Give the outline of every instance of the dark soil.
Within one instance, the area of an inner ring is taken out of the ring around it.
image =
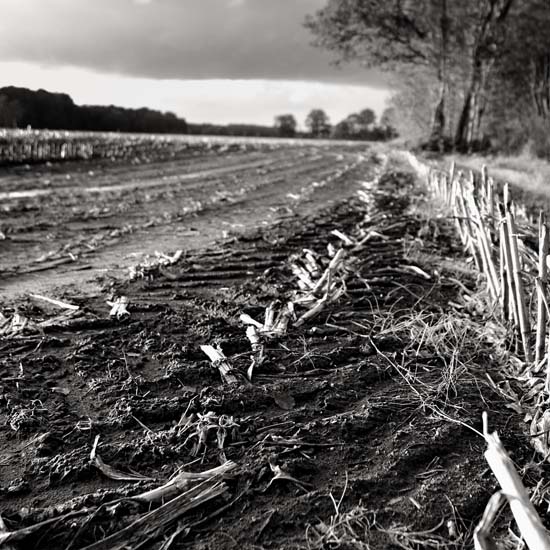
[[[518,420],[486,381],[485,372],[498,377],[495,341],[479,330],[488,320],[463,297],[476,290],[476,278],[454,243],[451,223],[444,218],[430,218],[411,174],[389,165],[375,187],[367,188],[367,204],[353,192],[381,166],[374,159],[345,170],[327,185],[311,187],[312,202],[210,245],[188,252],[174,266],[152,269],[136,281],[113,280],[101,293],[79,296],[73,287],[55,295],[82,307],[74,317],[0,342],[0,511],[9,532],[49,520],[43,528],[21,537],[18,548],[85,548],[127,526],[157,506],[132,500],[132,496],[164,483],[181,469],[200,472],[230,460],[238,465],[225,479],[226,493],[177,518],[161,531],[132,529],[122,545],[110,544],[96,548],[278,548],[469,548],[472,531],[497,485],[483,458],[484,440],[465,425],[480,429],[482,411],[490,410],[490,422],[520,466],[532,457]],[[288,265],[290,256],[306,248],[325,256],[327,244],[343,246],[333,229],[352,237],[371,233],[367,243],[348,252],[354,257],[345,295],[312,320],[277,340],[267,341],[264,359],[255,369],[251,383],[245,377],[253,353],[238,315],[246,313],[259,321],[270,302],[290,296],[297,284]],[[0,311],[7,317],[16,311],[37,322],[59,316],[58,309],[27,297],[16,301],[11,296]],[[200,349],[200,344],[219,344],[240,378],[237,385],[226,385]],[[98,452],[105,463],[124,472],[136,472],[151,479],[133,482],[109,480],[89,459],[96,435],[100,436]],[[111,317],[105,300],[128,296],[130,316]],[[438,341],[431,329],[448,317],[450,333]],[[249,216],[271,200],[258,194],[247,205]],[[524,471],[526,484],[534,485],[543,467]],[[286,171],[284,182],[269,181],[287,194],[290,175]],[[283,154],[295,176],[303,167]],[[273,479],[279,470],[295,479]],[[170,228],[184,222],[174,217]]]

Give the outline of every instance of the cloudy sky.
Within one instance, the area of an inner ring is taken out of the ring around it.
[[[355,65],[338,69],[329,64],[333,56],[310,46],[311,37],[302,24],[305,14],[312,13],[324,4],[324,0],[0,0],[0,86],[16,85],[69,93],[77,103],[116,104],[131,107],[145,106],[173,111],[193,122],[245,122],[271,125],[275,114],[291,112],[302,122],[310,108],[324,108],[335,123],[351,112],[369,107],[381,112],[388,94],[380,78]]]

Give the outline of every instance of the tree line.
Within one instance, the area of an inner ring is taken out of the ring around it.
[[[386,72],[397,91],[391,101],[393,121],[400,133],[418,136],[431,146],[440,149],[451,147],[467,151],[488,146],[498,149],[517,150],[528,144],[532,144],[538,154],[550,156],[550,7],[548,0],[327,0],[324,7],[308,17],[305,24],[313,34],[316,45],[336,53],[338,62],[360,61],[364,66],[373,67]]]
[[[354,140],[388,140],[397,136],[397,132],[394,127],[391,118],[391,109],[384,111],[378,124],[375,112],[369,108],[364,109],[358,113],[351,114],[343,120],[332,126],[329,118],[325,111],[317,108],[310,111],[305,120],[306,133],[297,131],[298,124],[296,118],[291,114],[278,115],[275,119],[275,128],[280,137],[293,137],[297,136],[315,138]]]
[[[76,105],[68,94],[53,93],[42,90],[35,91],[17,87],[0,87],[0,127],[17,128],[33,127],[37,129],[99,131],[143,132],[162,133],[187,133],[187,122],[170,112],[164,113],[146,108],[130,109],[114,106]]]
[[[33,91],[25,88],[11,87],[0,88],[0,127],[17,128],[31,127],[37,129],[128,132],[171,133],[187,133],[191,134],[266,137],[330,138],[339,139],[378,140],[393,138],[396,134],[387,111],[377,124],[376,115],[371,109],[365,109],[358,113],[349,115],[346,119],[332,126],[326,113],[321,109],[312,109],[305,121],[306,131],[299,131],[296,119],[292,114],[284,114],[276,117],[273,126],[246,124],[233,124],[221,125],[206,123],[189,123],[170,112],[164,113],[146,108],[138,109],[130,109],[114,106],[76,105],[68,94],[53,93],[43,90]]]
[[[147,132],[162,133],[187,133],[187,122],[170,112],[164,113],[146,108],[130,109],[114,106],[76,105],[68,94],[53,93],[43,90],[33,91],[25,88],[11,87],[0,88],[0,126],[4,127],[50,129],[97,131]]]

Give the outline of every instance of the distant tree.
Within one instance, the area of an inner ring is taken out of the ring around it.
[[[380,120],[380,125],[386,127],[391,126],[395,126],[395,121],[397,114],[396,109],[390,106],[385,109],[382,113]]]
[[[371,108],[367,108],[357,113],[350,114],[346,119],[350,127],[350,134],[357,139],[370,139],[370,132],[374,129],[376,118],[375,112]]]
[[[18,119],[21,114],[21,108],[17,100],[12,100],[7,96],[3,94],[0,94],[0,127],[10,128],[14,128],[18,127]]]
[[[292,114],[283,114],[275,117],[275,123],[274,125],[277,131],[277,134],[281,137],[294,137],[296,134],[297,122],[295,118]]]
[[[380,121],[379,125],[386,135],[386,139],[392,139],[398,136],[397,127],[397,112],[395,108],[390,106],[385,109],[380,117]]]
[[[345,140],[353,138],[352,129],[350,124],[347,119],[345,119],[336,124],[332,129],[331,138],[336,139],[340,139]]]
[[[309,131],[312,137],[318,138],[329,137],[331,127],[330,123],[329,118],[325,112],[321,109],[313,109],[308,115],[305,121],[305,126]]]
[[[376,123],[376,115],[374,111],[370,108],[366,108],[361,111],[357,114],[357,118],[359,123],[367,127]]]
[[[331,134],[332,139],[362,140],[375,141],[379,141],[389,139],[396,137],[397,132],[393,126],[393,122],[390,123],[389,117],[391,114],[390,110],[384,113],[382,118],[380,124],[376,125],[376,114],[370,109],[364,109],[358,113],[351,114],[333,127]]]

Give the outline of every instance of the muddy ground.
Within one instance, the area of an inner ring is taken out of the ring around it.
[[[101,286],[96,284],[100,276],[126,276],[127,268],[153,252],[182,248],[187,252],[204,247],[217,238],[269,223],[290,214],[298,207],[302,211],[316,207],[334,195],[334,187],[324,194],[322,184],[326,179],[351,169],[363,161],[364,146],[316,147],[289,147],[246,144],[220,145],[180,152],[172,159],[152,157],[131,162],[87,161],[21,166],[0,169],[0,289],[4,295],[12,295],[23,290],[45,290],[53,285],[74,285],[77,293],[97,293]],[[348,193],[348,179],[340,178],[341,192]]]
[[[429,205],[407,167],[361,148],[341,150],[307,148],[206,155],[180,164],[141,166],[138,186],[130,165],[91,169],[83,164],[36,168],[8,177],[7,191],[34,189],[47,172],[54,194],[16,201],[3,219],[7,239],[1,241],[4,296],[0,311],[9,319],[17,312],[30,321],[24,332],[0,340],[0,511],[13,548],[184,548],[203,549],[234,548],[471,548],[471,533],[497,485],[483,458],[484,442],[469,426],[479,430],[484,409],[531,487],[550,472],[534,460],[519,417],[500,396],[486,374],[499,385],[499,362],[508,350],[501,328],[491,323],[476,276],[453,238],[451,221]],[[248,378],[253,353],[240,314],[261,320],[268,305],[296,296],[297,280],[291,269],[292,256],[311,249],[324,267],[330,261],[326,245],[347,250],[345,293],[316,317],[297,327],[292,319],[286,335],[264,339],[264,354]],[[182,503],[163,524],[160,517],[146,520],[164,501],[151,503],[135,497],[165,483],[180,471],[200,472],[234,462],[211,498],[186,512]],[[36,258],[94,236],[127,224],[134,229],[66,262],[43,266]],[[173,265],[138,268],[136,280],[129,280],[125,269],[156,249],[171,254],[183,248],[183,257]],[[238,382],[226,385],[199,345],[218,344],[232,366]],[[28,295],[37,290],[80,307],[62,319],[58,308]],[[129,314],[111,315],[108,303],[127,296]],[[93,195],[98,209],[91,214],[86,185],[113,189]],[[498,522],[502,540],[509,539],[507,511]],[[103,463],[117,470],[102,471],[90,454],[94,446]],[[538,491],[537,504],[542,511],[548,506],[546,491]],[[189,200],[202,202],[194,213],[182,212]]]

